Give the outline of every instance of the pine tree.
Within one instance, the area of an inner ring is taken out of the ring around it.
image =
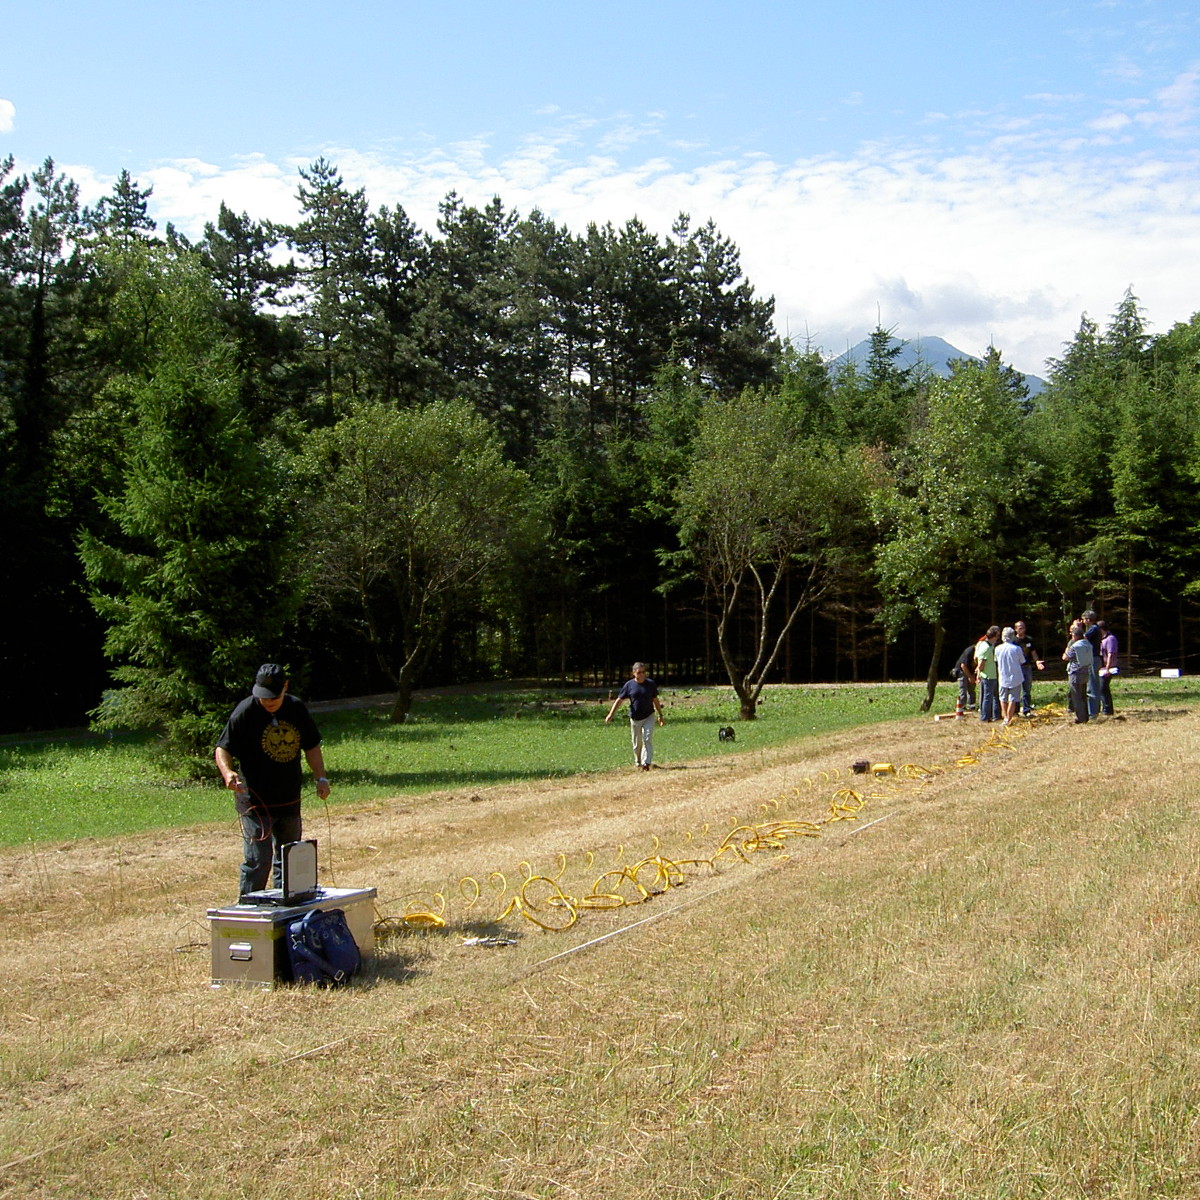
[[[508,370],[509,334],[513,316],[514,284],[511,272],[510,244],[517,221],[496,197],[482,209],[467,205],[453,192],[442,202],[438,224],[439,237],[429,243],[430,275],[425,321],[431,358],[437,363],[433,395],[448,400],[461,396],[492,420],[507,442],[514,440],[525,402]]]
[[[217,321],[218,299],[195,256],[147,246],[124,250],[123,282],[114,302],[119,314],[132,307],[148,322],[152,348],[145,373],[125,380],[132,416],[119,490],[103,499],[113,535],[83,534],[81,555],[96,609],[108,626],[105,644],[119,687],[107,694],[94,716],[97,727],[159,728],[172,750],[195,753],[212,744],[224,711],[259,661],[284,655],[280,640],[296,602],[290,574],[287,518],[279,477],[255,446],[237,402],[238,384],[233,352]]]
[[[302,287],[301,323],[310,344],[320,382],[326,423],[335,420],[339,401],[361,395],[357,334],[365,312],[363,286],[368,268],[368,215],[364,190],[349,191],[336,168],[322,157],[300,173],[299,199],[303,216],[288,234],[300,256],[299,275]]]
[[[257,437],[275,429],[277,420],[286,412],[303,409],[307,376],[302,367],[303,343],[297,325],[286,313],[290,289],[298,277],[293,261],[279,262],[275,253],[281,236],[272,225],[255,222],[246,214],[237,215],[221,203],[217,224],[208,223],[197,249],[221,295],[220,314],[236,346],[242,405]]]
[[[65,423],[93,391],[94,380],[80,320],[85,268],[79,248],[80,216],[77,187],[49,159],[28,178],[11,179],[11,163],[0,165],[0,551],[6,560],[21,565],[22,584],[6,591],[0,628],[0,659],[10,685],[0,706],[0,726],[8,728],[62,724],[79,719],[81,691],[93,686],[102,670],[93,618],[80,592],[80,568],[72,546],[78,517],[70,502],[75,464],[61,454]]]
[[[689,217],[681,215],[674,226],[673,268],[679,291],[679,324],[675,339],[677,355],[694,370],[701,382],[727,398],[746,387],[768,383],[774,378],[783,351],[773,327],[774,298],[757,299],[752,285],[743,277],[739,250],[731,239],[721,235],[711,220],[692,230]]]
[[[153,187],[141,189],[126,168],[122,169],[111,193],[99,201],[95,209],[84,214],[95,234],[127,247],[136,241],[143,240],[156,229],[156,223],[149,215],[149,199],[153,193]]]
[[[428,293],[429,251],[424,238],[399,204],[394,209],[383,205],[370,220],[364,288],[364,313],[358,334],[366,393],[385,403],[409,402],[428,393],[432,370],[422,316]]]

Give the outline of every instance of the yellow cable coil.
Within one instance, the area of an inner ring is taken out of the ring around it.
[[[618,845],[613,868],[595,878],[588,893],[578,898],[567,894],[559,884],[568,867],[567,856],[559,851],[557,872],[552,876],[534,873],[528,861],[521,861],[522,885],[494,919],[501,922],[515,913],[548,932],[562,932],[574,926],[583,910],[611,910],[645,902],[686,881],[688,868],[717,869],[718,861],[727,856],[749,863],[752,854],[765,850],[783,851],[792,837],[819,837],[824,826],[859,816],[869,798],[885,798],[889,792],[863,793],[846,786],[835,791],[826,817],[821,820],[775,819],[747,825],[736,821],[710,857],[673,860],[659,854],[660,837],[652,835],[653,854],[632,865],[622,865],[626,846]],[[872,777],[891,776],[895,783],[926,783],[951,768],[978,765],[987,754],[1001,750],[1016,751],[1014,741],[1045,725],[1060,721],[1065,714],[1061,705],[1045,705],[1018,725],[990,729],[987,738],[973,750],[963,753],[945,766],[879,763],[870,767]],[[414,899],[407,902],[402,916],[381,918],[376,924],[376,933],[386,935],[402,928],[444,928],[446,896],[433,892],[435,904],[422,906]],[[463,876],[457,886],[468,911],[481,901],[482,889],[475,877]],[[801,798],[802,788],[793,787],[788,794],[760,803],[760,814],[777,813],[791,796]],[[509,891],[505,874],[493,870],[486,879],[496,890],[499,903]],[[841,778],[840,768],[803,780],[807,787]],[[587,850],[584,857],[588,868],[596,861],[594,851]],[[689,830],[684,837],[689,844],[695,835]],[[705,823],[701,833],[708,834],[710,823]]]

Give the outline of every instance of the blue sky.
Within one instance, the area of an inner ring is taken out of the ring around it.
[[[1,9],[0,151],[28,170],[51,155],[94,202],[124,167],[153,192],[153,215],[197,235],[222,201],[259,219],[295,216],[296,169],[324,154],[374,206],[401,204],[421,227],[432,230],[439,200],[451,189],[479,204],[496,195],[522,214],[536,207],[580,233],[591,223],[639,218],[664,236],[679,211],[714,222],[741,247],[744,269],[760,293],[775,295],[780,329],[838,353],[880,321],[906,339],[936,334],[975,354],[994,342],[1018,368],[1040,374],[1086,313],[1103,323],[1131,285],[1156,332],[1200,309],[1200,9],[1170,0],[978,4],[706,0],[598,4],[461,0],[457,5],[261,0],[44,2]]]

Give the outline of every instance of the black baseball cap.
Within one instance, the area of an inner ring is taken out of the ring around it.
[[[258,671],[252,693],[254,697],[262,699],[276,699],[281,696],[288,681],[287,675],[283,667],[274,663],[262,664]]]

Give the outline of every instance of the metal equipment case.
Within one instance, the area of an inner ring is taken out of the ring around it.
[[[362,889],[321,888],[313,899],[291,905],[241,904],[207,910],[211,932],[212,987],[245,986],[271,989],[276,983],[290,982],[291,974],[286,941],[286,926],[314,909],[342,908],[353,937],[364,960],[374,954],[374,902],[378,891],[374,887]]]

